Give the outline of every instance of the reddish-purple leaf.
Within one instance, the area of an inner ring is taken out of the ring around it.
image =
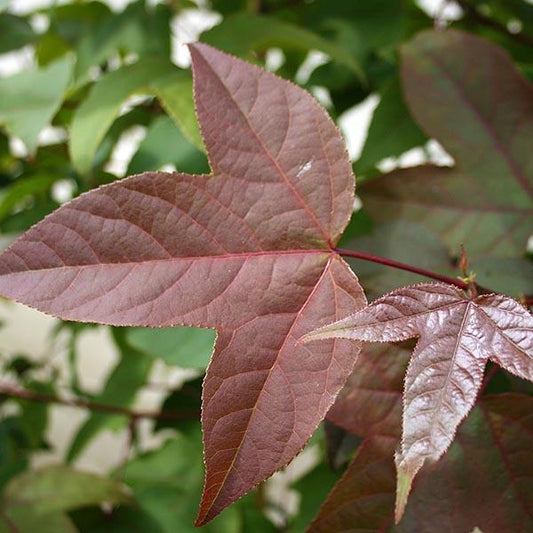
[[[415,481],[403,518],[397,526],[392,526],[394,499],[394,464],[393,457],[396,440],[385,437],[374,437],[366,440],[346,472],[333,489],[309,529],[309,533],[395,532],[399,533],[472,532],[475,528],[486,533],[497,532],[527,533],[533,529],[533,456],[530,451],[533,434],[533,397],[516,394],[484,396],[459,428],[456,439],[446,454],[437,462],[424,467]]]
[[[367,341],[399,341],[414,337],[419,337],[408,368],[405,383],[402,444],[396,458],[398,472],[397,521],[402,515],[413,478],[426,460],[437,460],[451,444],[457,427],[473,406],[482,381],[485,364],[489,358],[520,377],[533,381],[533,317],[526,309],[511,298],[499,295],[483,295],[470,300],[452,285],[428,283],[399,289],[377,300],[352,316],[320,329],[306,336],[305,340],[340,338]]]
[[[506,177],[502,175],[495,176],[492,183],[486,175],[476,178],[466,172],[453,168],[425,165],[396,170],[368,181],[358,189],[358,193],[371,216],[378,221],[396,223],[399,217],[418,222],[441,237],[451,250],[458,251],[460,243],[464,243],[470,257],[490,255],[511,256],[523,253],[533,225],[533,196],[529,205],[521,206],[517,198],[506,193],[502,195],[501,184],[506,182]],[[520,192],[518,198],[526,197]],[[461,129],[461,122],[456,126]]]
[[[404,375],[411,352],[410,348],[393,344],[385,343],[381,344],[367,344],[363,345],[355,370],[347,381],[327,415],[327,420],[360,437],[382,436],[399,437],[401,430],[402,395]]]
[[[206,483],[198,520],[202,524],[288,462],[301,449],[334,400],[352,368],[360,346],[347,341],[330,341],[314,346],[296,346],[297,339],[317,326],[353,313],[365,304],[364,294],[351,270],[332,249],[350,218],[353,203],[354,179],[342,139],[329,117],[307,93],[292,84],[203,44],[192,46],[197,113],[214,176],[191,176],[182,174],[146,173],[94,190],[69,203],[27,232],[0,257],[0,293],[62,318],[120,325],[155,326],[191,325],[218,329],[218,339],[204,385],[202,416],[206,466]]]
[[[518,209],[531,209],[533,198],[533,173],[531,165],[531,151],[533,147],[533,85],[521,74],[503,49],[479,37],[454,30],[421,32],[410,42],[402,47],[402,79],[406,101],[417,122],[428,135],[439,140],[456,161],[461,171],[466,173],[478,184],[493,203],[499,195],[505,196]]]
[[[366,439],[363,443],[342,478],[336,484],[325,501],[316,517],[308,528],[308,533],[357,533],[384,532],[393,521],[394,491],[394,466],[393,457],[397,439],[390,437],[377,436]]]
[[[456,168],[442,168],[430,165],[397,170],[367,182],[358,190],[365,207],[374,219],[381,221],[396,221],[399,217],[421,222],[430,230],[439,234],[456,254],[460,244],[464,244],[471,258],[488,254],[510,257],[523,254],[533,225],[533,168],[530,163],[533,147],[533,86],[516,68],[511,58],[499,46],[473,35],[453,30],[421,32],[401,49],[401,70],[405,99],[415,119],[427,135],[438,140],[455,160]]]

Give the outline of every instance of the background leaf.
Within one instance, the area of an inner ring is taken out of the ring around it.
[[[24,71],[11,77],[0,80],[0,92],[3,96],[0,100],[0,121],[13,135],[21,138],[30,152],[35,152],[37,145],[37,139],[40,132],[50,121],[59,108],[63,98],[63,94],[69,84],[73,63],[73,58],[68,56],[42,69],[35,69]],[[28,101],[32,102],[31,106],[26,105]]]

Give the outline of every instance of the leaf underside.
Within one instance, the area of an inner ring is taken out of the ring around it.
[[[333,402],[355,362],[360,343],[344,340],[297,346],[295,340],[317,327],[348,315],[365,305],[365,298],[354,274],[333,249],[351,215],[355,182],[341,136],[325,112],[303,90],[260,69],[201,44],[191,46],[196,108],[213,175],[196,176],[149,172],[96,189],[68,203],[27,232],[0,257],[0,293],[60,318],[109,324],[159,327],[181,325],[217,328],[218,338],[204,384],[202,418],[207,479],[197,523],[201,525],[291,460],[304,445]]]
[[[419,338],[408,367],[405,380],[402,439],[400,448],[396,455],[398,482],[396,521],[401,518],[413,479],[426,460],[435,461],[441,457],[453,440],[457,427],[473,406],[481,386],[485,364],[489,359],[522,378],[533,381],[533,318],[525,308],[509,297],[491,294],[469,299],[453,286],[435,283],[427,283],[398,289],[379,299],[352,316],[320,329],[306,336],[306,340],[342,338],[363,341],[400,341],[415,337]]]

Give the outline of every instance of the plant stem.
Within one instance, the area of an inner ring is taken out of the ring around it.
[[[343,249],[335,248],[334,251],[345,257],[349,257],[363,260],[380,264],[394,268],[418,274],[422,276],[430,278],[450,284],[467,291],[469,287],[467,283],[459,279],[443,275],[401,262],[367,253],[354,250]]]
[[[88,400],[80,398],[74,398],[70,399],[51,394],[41,393],[24,389],[8,384],[0,384],[0,395],[43,403],[54,403],[74,407],[87,409],[93,411],[114,415],[123,415],[133,420],[136,419],[147,418],[161,420],[198,420],[200,415],[200,410],[178,410],[159,412],[161,411],[135,411],[126,408]]]

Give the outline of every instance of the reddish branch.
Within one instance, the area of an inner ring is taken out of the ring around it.
[[[88,400],[80,398],[66,398],[55,395],[28,390],[8,384],[0,384],[0,395],[43,403],[54,403],[74,407],[81,408],[112,415],[122,415],[133,420],[144,418],[163,420],[197,420],[200,416],[200,410],[194,410],[150,411],[139,411],[131,410],[126,408]]]
[[[465,290],[469,290],[469,285],[460,279],[439,274],[431,271],[394,260],[358,251],[345,249],[337,249],[334,250],[342,256],[359,259],[380,264],[394,268],[418,274],[422,276],[444,282]]]

